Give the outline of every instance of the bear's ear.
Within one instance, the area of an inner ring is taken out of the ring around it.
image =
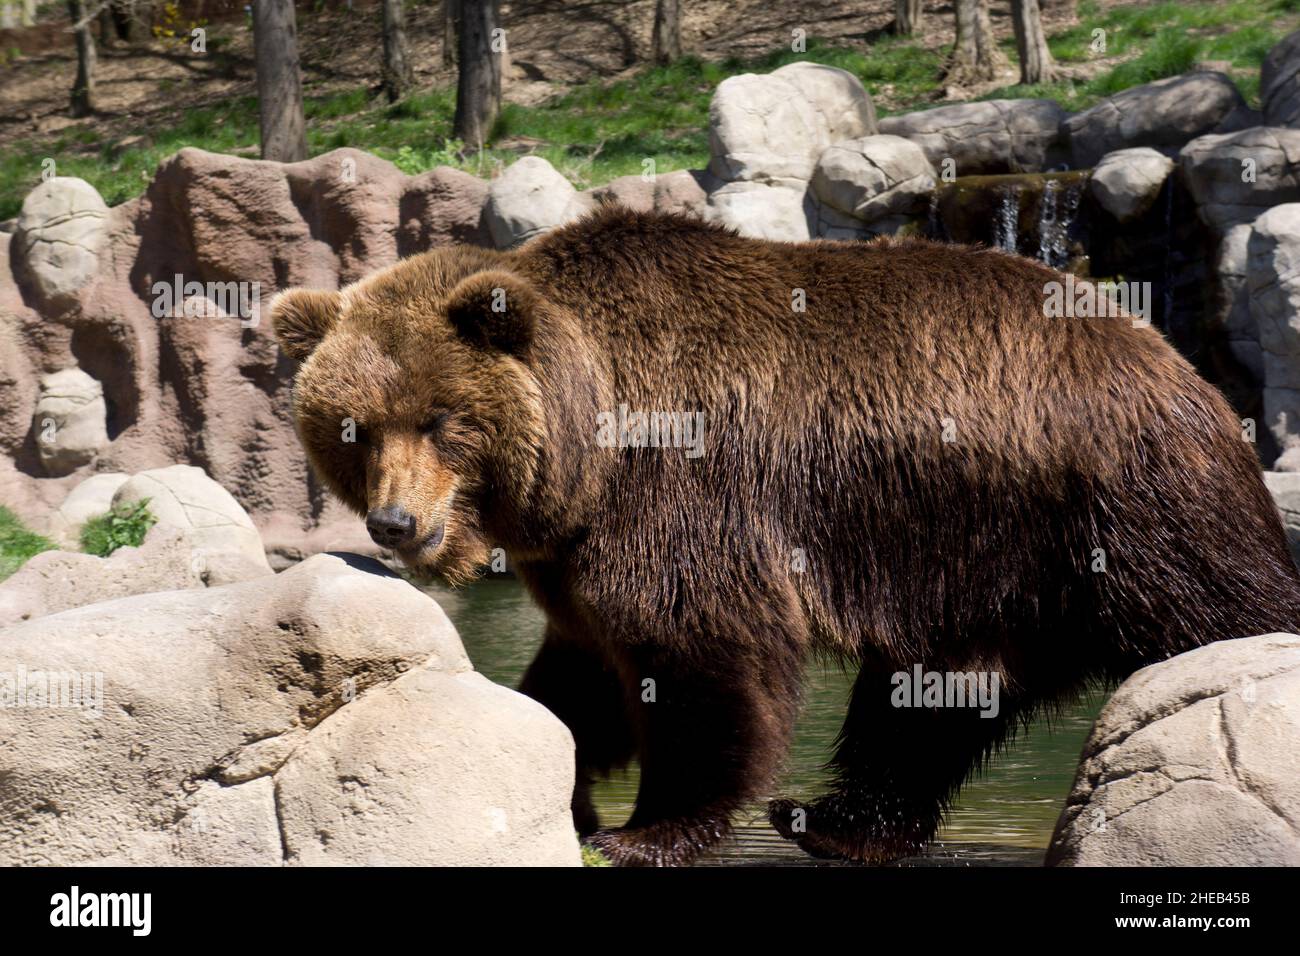
[[[341,301],[338,291],[298,289],[291,289],[277,295],[270,305],[271,322],[282,349],[290,357],[300,361],[309,356],[340,315]]]
[[[518,356],[525,352],[532,341],[542,303],[538,294],[526,280],[516,275],[501,270],[487,270],[475,274],[461,281],[448,296],[447,312],[450,323],[464,339],[476,344],[490,346]]]

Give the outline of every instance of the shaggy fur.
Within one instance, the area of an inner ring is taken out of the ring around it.
[[[1120,319],[1045,318],[1043,285],[1061,274],[1003,252],[914,241],[782,244],[747,239],[690,219],[606,209],[508,253],[445,248],[407,260],[339,293],[286,293],[272,311],[285,350],[301,360],[294,407],[315,471],[358,512],[399,502],[418,518],[411,565],[466,580],[486,557],[488,541],[506,548],[550,624],[521,688],[558,714],[574,732],[579,768],[573,808],[581,834],[620,864],[684,864],[726,834],[733,811],[766,792],[786,751],[808,655],[830,655],[859,670],[835,756],[833,792],[806,806],[773,801],[772,823],[811,853],[879,863],[922,849],[963,780],[1034,711],[1070,698],[1089,679],[1119,680],[1139,667],[1211,641],[1300,627],[1300,583],[1255,458],[1231,409],[1154,330]],[[1003,685],[997,719],[970,708],[893,708],[891,673],[924,670],[997,672]],[[704,412],[705,454],[691,460],[679,449],[598,447],[597,413],[630,410]],[[636,810],[626,826],[600,830],[587,792],[591,779],[637,757],[643,774]],[[339,441],[347,418],[363,429],[355,445]]]

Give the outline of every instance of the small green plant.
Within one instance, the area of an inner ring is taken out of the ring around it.
[[[595,848],[585,844],[581,846],[581,858],[583,867],[611,867],[611,861]]]
[[[157,519],[147,508],[149,499],[142,499],[136,502],[116,506],[106,514],[88,520],[83,526],[81,532],[81,544],[84,552],[106,558],[119,548],[124,546],[137,547],[143,542],[145,536]]]
[[[31,557],[41,552],[55,548],[55,544],[42,536],[28,530],[8,508],[0,505],[0,580],[5,579],[16,571]]]
[[[439,166],[454,165],[461,163],[461,154],[464,150],[464,143],[456,138],[445,141],[441,148],[419,151],[408,145],[401,146],[392,161],[401,171],[409,175],[415,175]]]

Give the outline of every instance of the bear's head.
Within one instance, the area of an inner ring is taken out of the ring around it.
[[[535,331],[548,305],[524,276],[462,250],[446,249],[409,259],[339,291],[288,290],[271,303],[271,320],[283,351],[301,363],[294,385],[293,410],[298,432],[315,472],[340,499],[364,517],[371,537],[418,573],[436,573],[456,584],[472,578],[491,556],[484,528],[484,508],[517,513],[535,478],[546,431],[538,384],[530,366]]]

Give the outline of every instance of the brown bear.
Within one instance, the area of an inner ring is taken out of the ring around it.
[[[788,244],[751,239],[691,218],[606,208],[508,252],[446,247],[408,259],[339,291],[287,291],[272,305],[273,322],[285,352],[301,361],[292,401],[300,435],[316,472],[409,567],[467,581],[500,545],[550,622],[521,688],[566,721],[577,743],[574,819],[581,835],[619,864],[685,864],[725,836],[734,811],[768,791],[788,745],[808,655],[830,656],[859,672],[833,759],[833,791],[808,805],[772,800],[771,822],[810,853],[878,863],[922,850],[963,781],[1032,714],[1070,699],[1089,680],[1117,681],[1137,668],[1214,640],[1300,628],[1300,582],[1242,422],[1155,330],[1123,317],[1049,318],[1044,298],[1063,274],[1013,254],[912,239]],[[926,672],[996,675],[997,713],[961,706],[897,706],[898,675]],[[636,809],[624,826],[600,830],[588,791],[593,778],[637,758],[642,774]]]

